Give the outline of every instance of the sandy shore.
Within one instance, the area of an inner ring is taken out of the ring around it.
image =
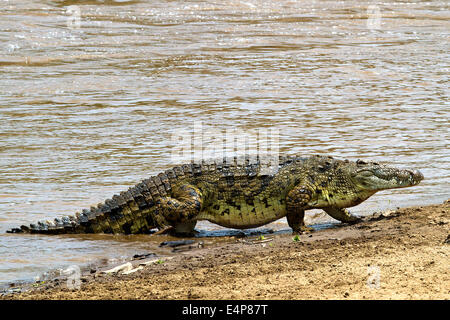
[[[169,260],[162,258],[130,274],[104,274],[100,272],[82,275],[80,288],[68,289],[66,281],[59,279],[37,286],[26,292],[3,296],[2,299],[450,299],[450,202],[446,200],[445,204],[405,208],[368,217],[362,222],[355,225],[342,224],[335,228],[325,229],[302,235],[297,239],[288,233],[266,235],[262,238],[236,238],[227,243],[219,243],[213,247],[191,249]],[[133,269],[139,265],[140,261],[133,261]]]

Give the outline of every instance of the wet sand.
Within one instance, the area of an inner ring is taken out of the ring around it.
[[[450,200],[442,204],[419,207],[411,207],[375,214],[365,218],[363,222],[353,225],[341,224],[334,228],[320,230],[294,238],[290,233],[277,233],[260,237],[235,238],[229,243],[218,243],[213,247],[198,248],[195,243],[190,249],[169,260],[162,258],[131,274],[104,274],[99,271],[82,275],[80,289],[67,289],[67,281],[60,279],[36,285],[29,291],[3,296],[2,299],[450,299]],[[138,266],[140,260],[133,260],[133,267]]]

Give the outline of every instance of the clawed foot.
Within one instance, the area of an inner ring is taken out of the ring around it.
[[[314,228],[305,226],[301,226],[299,229],[293,230],[293,235],[300,235],[306,233],[310,233],[314,232]]]
[[[364,220],[361,217],[355,216],[352,215],[352,219],[349,221],[346,222],[351,225],[362,222]]]
[[[167,234],[171,233],[174,229],[174,227],[172,226],[168,226],[163,228],[162,228],[159,230],[153,233],[152,235],[156,235]]]

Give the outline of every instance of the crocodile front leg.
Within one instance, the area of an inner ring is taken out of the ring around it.
[[[325,212],[335,219],[345,223],[355,223],[361,221],[361,218],[357,216],[351,214],[347,209],[343,208],[328,207],[323,209]]]
[[[293,229],[293,234],[300,234],[306,231],[312,231],[313,229],[305,226],[304,219],[304,209],[307,205],[311,198],[312,192],[309,188],[300,185],[291,190],[288,194],[286,198],[286,202],[287,216],[288,225]]]
[[[202,193],[198,188],[192,185],[181,185],[181,186],[173,188],[172,197],[161,197],[158,201],[155,208],[155,220],[159,228],[161,229],[169,225],[173,227],[175,234],[192,234],[196,223],[196,216],[201,211],[202,205]]]

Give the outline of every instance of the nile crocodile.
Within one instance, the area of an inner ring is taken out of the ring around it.
[[[252,162],[247,159],[241,162],[235,158],[230,161],[192,163],[175,167],[143,181],[106,201],[76,214],[13,229],[7,232],[41,233],[46,234],[75,233],[103,233],[126,234],[149,233],[154,229],[168,229],[177,234],[192,234],[197,221],[204,220],[229,228],[243,229],[261,226],[286,216],[289,225],[296,234],[310,229],[304,225],[304,211],[311,209],[322,209],[332,217],[342,222],[349,223],[356,223],[360,218],[350,213],[345,209],[359,204],[380,190],[407,187],[417,185],[424,177],[418,170],[402,170],[373,162],[340,160],[327,156],[315,156],[280,156],[277,169],[273,174],[264,174],[259,158]]]

